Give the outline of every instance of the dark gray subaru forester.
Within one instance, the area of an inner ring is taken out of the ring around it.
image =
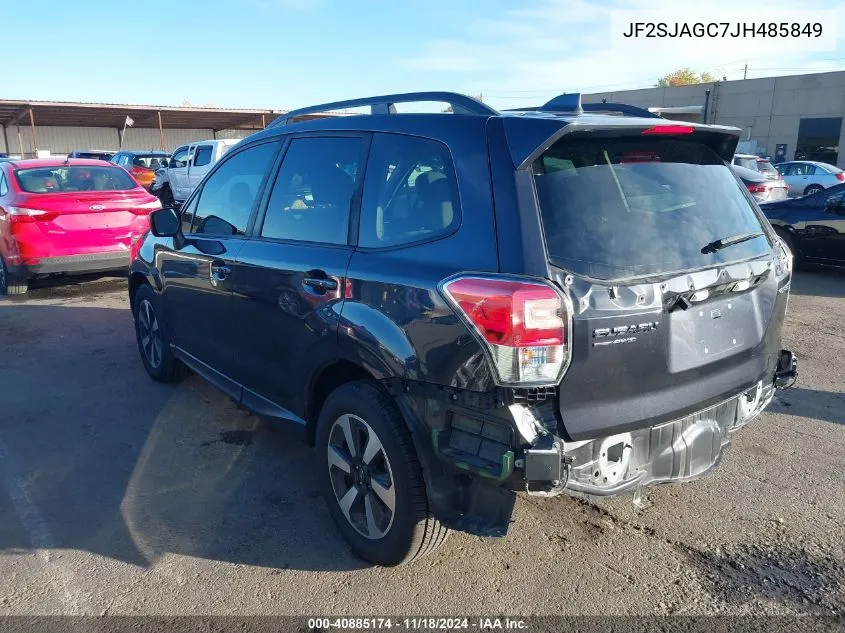
[[[779,344],[790,288],[792,257],[727,164],[737,148],[739,129],[669,121],[625,104],[582,104],[579,95],[564,95],[533,111],[499,112],[473,99],[452,93],[417,93],[326,104],[292,112],[237,145],[209,173],[181,209],[162,209],[151,216],[151,233],[134,245],[129,288],[141,359],[152,379],[171,382],[188,367],[260,417],[286,422],[293,433],[315,446],[323,492],[338,527],[356,554],[379,565],[397,565],[429,552],[454,528],[490,537],[506,534],[516,494],[606,496],[698,477],[717,465],[733,433],[756,416],[796,375],[796,359]],[[445,101],[452,114],[396,114],[396,102]],[[369,106],[370,115],[316,116],[336,109]]]

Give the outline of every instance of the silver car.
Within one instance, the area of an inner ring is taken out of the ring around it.
[[[780,179],[780,175],[770,161],[765,158],[750,154],[735,154],[733,158],[732,164],[741,167],[760,172],[765,178],[772,180],[776,180]]]
[[[775,167],[782,176],[788,187],[790,197],[814,194],[826,188],[845,182],[845,173],[842,169],[829,164],[813,161],[792,161],[777,164]]]

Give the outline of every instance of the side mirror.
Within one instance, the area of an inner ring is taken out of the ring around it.
[[[179,234],[181,229],[181,221],[176,210],[172,208],[165,208],[154,211],[150,214],[150,221],[151,233],[157,237],[173,237]]]

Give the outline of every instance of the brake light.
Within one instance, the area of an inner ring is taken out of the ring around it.
[[[141,175],[152,172],[155,170],[137,166],[133,166],[130,171],[131,174],[136,176]]]
[[[756,184],[754,185],[747,185],[748,191],[752,193],[764,193],[767,189],[765,184]]]
[[[135,215],[148,215],[154,211],[162,208],[161,202],[157,198],[154,201],[146,203],[141,204],[128,210]]]
[[[642,135],[677,135],[690,134],[694,133],[695,129],[693,126],[683,125],[657,125],[650,128],[643,130]]]
[[[129,259],[130,263],[135,260],[139,252],[148,231],[148,230],[141,234],[133,236],[130,243]]]
[[[845,172],[840,172],[835,175],[835,176],[837,180],[841,182],[845,182]]]
[[[59,214],[43,210],[20,207],[10,207],[6,207],[12,224],[23,223],[29,223],[47,221],[53,221]]]
[[[443,293],[458,313],[468,321],[477,336],[489,353],[500,382],[504,384],[532,385],[557,383],[567,368],[571,357],[571,313],[567,298],[549,284],[501,278],[467,276],[450,280],[443,285]]]

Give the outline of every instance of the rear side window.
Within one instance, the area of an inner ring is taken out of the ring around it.
[[[163,166],[168,161],[167,156],[159,154],[141,155],[134,155],[132,162],[132,166],[156,170]]]
[[[5,196],[8,192],[8,186],[6,180],[5,174],[0,170],[0,196]]]
[[[263,178],[273,159],[278,146],[277,141],[253,146],[232,156],[215,171],[204,184],[196,205],[192,205],[194,233],[230,236],[231,235],[243,235],[246,230],[251,212]]]
[[[747,169],[758,170],[758,163],[755,157],[734,157],[734,164],[743,167]]]
[[[363,138],[355,137],[315,137],[293,139],[285,155],[271,195],[261,233],[263,237],[278,239],[315,242],[330,244],[347,244],[351,204],[365,143]]]
[[[436,141],[415,137],[391,134],[376,134],[373,139],[365,181],[362,202],[359,237],[359,246],[377,248],[401,245],[428,239],[451,231],[460,221],[458,194],[454,169],[448,147]]]
[[[203,145],[196,148],[194,158],[193,165],[197,167],[209,165],[211,163],[212,151],[212,147]]]
[[[133,189],[138,186],[132,178],[122,169],[112,166],[98,166],[79,165],[75,166],[60,166],[48,168],[34,168],[17,170],[16,174],[21,190],[31,193],[53,193],[87,191],[119,191]]]
[[[606,280],[665,274],[706,267],[762,255],[769,251],[770,245],[765,237],[754,238],[711,253],[701,250],[715,240],[764,230],[750,202],[728,166],[708,147],[691,140],[633,138],[559,141],[535,162],[533,167],[549,258],[558,265],[576,274]]]

